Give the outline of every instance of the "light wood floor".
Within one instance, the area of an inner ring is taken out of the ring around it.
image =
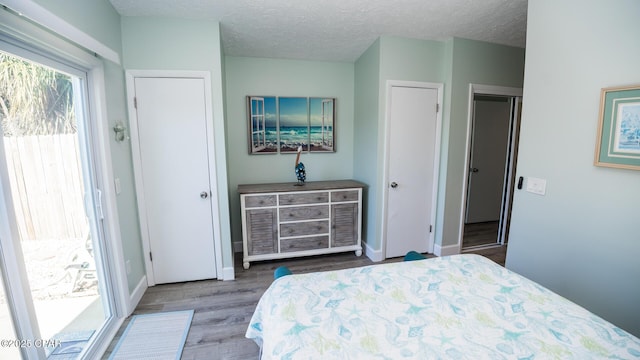
[[[497,244],[499,221],[490,221],[492,222],[473,223],[464,225],[463,240],[463,248],[475,246]]]
[[[258,300],[273,280],[273,271],[278,267],[284,265],[288,267],[295,273],[300,273],[350,268],[375,264],[365,256],[357,257],[352,252],[347,253],[274,261],[269,261],[252,263],[249,270],[242,269],[242,257],[236,257],[236,281],[223,281],[211,280],[159,285],[149,288],[134,311],[134,315],[158,312],[195,309],[194,316],[181,359],[236,359],[241,360],[258,359],[258,346],[252,341],[243,337]],[[506,247],[482,250],[480,253],[503,265]],[[130,320],[126,319],[107,351],[103,359],[107,359]],[[402,261],[402,258],[384,260],[386,262]]]

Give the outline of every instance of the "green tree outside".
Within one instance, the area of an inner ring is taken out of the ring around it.
[[[75,115],[73,108],[73,86],[69,76],[49,68],[0,52],[0,121],[4,137],[17,136],[65,134],[73,133],[77,131]]]

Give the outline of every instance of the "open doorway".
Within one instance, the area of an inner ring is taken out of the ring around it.
[[[461,250],[466,250],[505,245],[507,244],[513,191],[522,98],[521,89],[476,85],[471,84],[470,91],[469,133],[467,163],[467,176],[465,184],[464,199],[461,229]]]

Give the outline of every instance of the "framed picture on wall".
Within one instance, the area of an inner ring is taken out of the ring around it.
[[[594,165],[599,166],[640,170],[640,85],[623,87],[605,88],[601,89],[601,97],[599,121],[595,160]]]
[[[278,152],[278,134],[276,97],[270,96],[247,96],[247,110],[249,125],[249,154],[274,154]]]
[[[248,142],[249,154],[297,153],[298,147],[302,147],[304,152],[335,152],[336,98],[328,97],[288,97],[266,96],[247,96],[246,100],[248,131]]]

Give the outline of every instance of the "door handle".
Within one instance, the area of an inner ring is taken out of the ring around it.
[[[474,167],[472,169],[471,167],[471,172],[475,173],[479,172],[479,169]]]
[[[200,197],[203,199],[206,199],[208,196],[208,192],[204,191],[200,193]]]
[[[397,189],[398,184],[395,182],[391,182],[390,186],[395,189],[396,187]]]

